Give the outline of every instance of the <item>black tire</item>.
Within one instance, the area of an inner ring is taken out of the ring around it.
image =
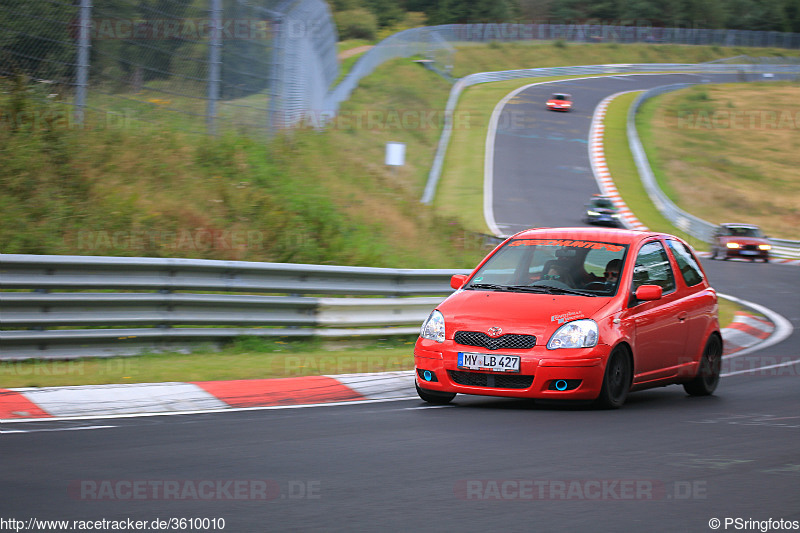
[[[601,391],[596,401],[599,407],[607,409],[616,409],[621,407],[624,403],[627,397],[630,387],[632,379],[632,366],[630,358],[627,353],[623,348],[616,348],[609,356],[604,375]]]
[[[454,399],[457,393],[449,393],[433,391],[420,388],[415,382],[416,392],[422,400],[428,403],[439,405],[445,405]]]
[[[686,392],[692,396],[707,396],[713,394],[719,384],[722,356],[722,340],[715,334],[708,339],[699,366],[697,375],[690,381],[683,385]]]

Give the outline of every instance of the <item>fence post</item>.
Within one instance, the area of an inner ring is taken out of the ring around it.
[[[77,72],[75,102],[76,108],[74,112],[75,123],[79,125],[83,125],[84,113],[86,105],[88,85],[89,55],[91,44],[90,30],[92,6],[91,0],[81,0],[80,4],[79,19],[79,29],[77,57]]]
[[[281,118],[283,94],[281,85],[282,63],[285,51],[283,46],[284,30],[283,26],[285,19],[284,14],[280,13],[273,21],[271,60],[270,68],[268,114],[267,118],[268,130],[270,137],[274,136],[283,126],[282,117]]]
[[[206,120],[208,133],[214,135],[216,131],[217,100],[219,99],[220,70],[221,64],[221,40],[222,28],[221,19],[222,9],[221,0],[210,0],[211,28],[212,26],[211,37],[209,44],[209,68],[207,94],[208,99]]]

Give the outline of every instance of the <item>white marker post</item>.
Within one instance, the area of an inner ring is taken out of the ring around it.
[[[391,142],[387,142],[386,146],[385,165],[393,167],[393,173],[395,173],[397,168],[404,165],[406,144],[405,143]]]

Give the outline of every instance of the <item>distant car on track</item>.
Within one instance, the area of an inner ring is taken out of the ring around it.
[[[570,111],[573,105],[572,98],[571,94],[563,93],[553,93],[548,101],[547,101],[546,105],[549,110],[560,111]]]
[[[660,233],[586,227],[526,230],[509,238],[488,255],[470,275],[453,275],[451,285],[456,291],[436,308],[424,322],[414,349],[417,394],[427,403],[448,404],[459,392],[464,394],[558,400],[588,400],[608,408],[621,407],[630,391],[681,383],[689,395],[712,395],[719,381],[722,347],[717,311],[717,296],[688,243],[674,236]]]
[[[615,227],[621,227],[620,220],[620,215],[611,198],[597,194],[592,196],[589,202],[586,206],[584,221],[589,224],[605,225]]]
[[[725,223],[719,225],[715,230],[712,242],[712,259],[721,259],[726,260],[733,257],[739,257],[749,259],[753,261],[760,259],[765,262],[769,262],[771,247],[769,241],[758,226],[750,224],[734,223]]]

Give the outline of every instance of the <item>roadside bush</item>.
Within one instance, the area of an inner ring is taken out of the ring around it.
[[[365,9],[353,9],[334,13],[334,20],[336,24],[340,40],[353,39],[358,39],[375,40],[378,29],[377,17]]]

